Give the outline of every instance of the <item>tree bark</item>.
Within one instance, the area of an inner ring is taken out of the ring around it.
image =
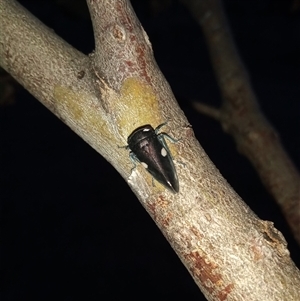
[[[194,103],[197,110],[218,120],[221,124],[225,132],[229,133],[235,140],[238,150],[249,159],[259,175],[262,182],[281,208],[298,244],[300,245],[300,175],[282,146],[278,134],[265,117],[260,109],[246,70],[235,47],[220,0],[182,0],[201,26],[209,48],[211,58],[223,100],[221,107],[216,109],[201,103]]]
[[[243,202],[226,181],[209,159],[194,136],[192,129],[178,105],[168,84],[155,63],[150,43],[129,2],[124,0],[89,0],[88,3],[94,27],[96,43],[95,53],[90,56],[85,56],[71,47],[41,23],[15,1],[4,0],[0,1],[0,65],[13,75],[21,84],[112,164],[124,178],[178,255],[208,300],[299,300],[300,273],[291,259],[283,235],[269,222],[260,220]],[[140,164],[131,172],[132,165],[128,157],[128,151],[120,146],[125,145],[128,136],[135,128],[145,124],[150,124],[154,127],[168,120],[169,134],[182,140],[175,144],[168,144],[173,157],[179,178],[180,191],[175,195],[156,182],[153,188],[151,177]]]

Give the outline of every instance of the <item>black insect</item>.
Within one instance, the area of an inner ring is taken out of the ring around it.
[[[163,123],[155,129],[149,124],[140,127],[134,130],[129,136],[127,140],[128,145],[127,148],[131,149],[130,157],[134,165],[133,170],[136,166],[136,162],[140,162],[154,178],[172,192],[175,193],[179,192],[179,185],[177,175],[171,155],[164,138],[166,137],[173,142],[178,142],[166,133],[158,133],[161,127],[167,123]]]

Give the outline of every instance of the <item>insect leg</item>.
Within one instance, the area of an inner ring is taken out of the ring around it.
[[[159,125],[155,128],[155,132],[157,136],[159,131],[159,130],[168,123],[168,122],[169,121],[165,122]]]
[[[131,173],[132,173],[134,169],[135,169],[137,165],[136,166],[136,162],[140,163],[140,162],[136,156],[133,152],[130,152],[129,155],[131,161],[134,166],[131,168]]]

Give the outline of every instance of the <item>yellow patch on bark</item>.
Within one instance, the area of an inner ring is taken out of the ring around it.
[[[126,139],[130,135],[132,131],[141,126],[148,124],[152,125],[154,128],[163,122],[160,113],[158,100],[151,86],[148,85],[135,78],[130,78],[125,80],[120,90],[120,100],[117,109],[118,111],[116,115],[117,119],[118,127],[121,131],[121,135]]]
[[[87,102],[82,100],[86,99],[90,99],[90,95],[84,95],[84,93],[73,92],[72,89],[61,86],[56,86],[54,90],[54,98],[56,101],[55,105],[57,108],[57,115],[71,127],[85,136],[85,132],[93,132],[93,135],[99,135],[109,137],[112,135],[107,131],[106,123],[102,117],[102,109],[99,103],[94,102]],[[74,124],[74,127],[71,125]]]

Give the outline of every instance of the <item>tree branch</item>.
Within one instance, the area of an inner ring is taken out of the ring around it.
[[[219,120],[225,132],[231,134],[235,140],[238,150],[248,158],[258,173],[262,181],[266,188],[280,206],[298,243],[300,244],[300,177],[298,172],[281,144],[278,134],[263,115],[259,107],[246,70],[242,63],[237,51],[230,33],[230,30],[223,12],[222,6],[219,0],[204,1],[190,0],[182,0],[186,5],[202,27],[209,49],[211,58],[223,98],[223,102],[219,112]],[[203,113],[210,115],[210,110],[206,109]],[[204,106],[197,103],[197,108],[199,109]]]
[[[108,0],[88,1],[95,31],[96,45],[95,53],[89,58],[70,47],[14,1],[10,0],[1,0],[0,5],[0,28],[4,29],[0,36],[0,49],[1,65],[7,70],[33,94],[110,162],[123,176],[189,271],[195,281],[209,300],[292,300],[298,298],[300,282],[300,274],[291,259],[284,239],[280,232],[274,228],[272,223],[259,220],[227,183],[209,159],[197,141],[191,128],[182,112],[178,106],[169,86],[157,66],[153,57],[151,46],[128,1],[122,0]],[[153,188],[151,176],[140,165],[132,171],[128,151],[118,146],[126,144],[126,139],[136,127],[149,123],[154,127],[167,120],[171,135],[182,139],[177,143],[169,146],[173,156],[179,179],[180,191],[175,195],[158,184]]]

